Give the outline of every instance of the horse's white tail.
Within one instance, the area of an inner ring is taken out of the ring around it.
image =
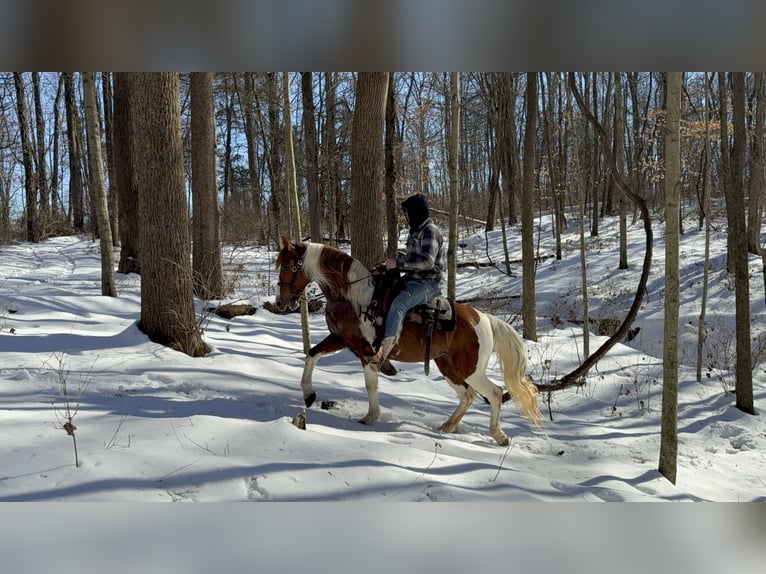
[[[526,379],[527,357],[524,342],[514,328],[507,323],[494,316],[488,315],[492,329],[494,344],[494,349],[500,359],[505,385],[509,393],[521,411],[534,426],[541,426],[543,419],[537,401],[537,388]]]

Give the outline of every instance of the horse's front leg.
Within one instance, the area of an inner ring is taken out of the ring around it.
[[[301,386],[303,393],[304,401],[307,408],[312,406],[316,399],[316,394],[313,388],[312,378],[314,368],[316,364],[322,356],[342,350],[346,346],[340,337],[332,333],[308,351],[301,380]]]
[[[379,416],[380,412],[378,393],[378,372],[372,369],[366,361],[363,361],[365,385],[368,395],[368,401],[369,405],[368,412],[359,422],[366,425],[372,425]]]

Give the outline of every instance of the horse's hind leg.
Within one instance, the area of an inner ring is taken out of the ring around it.
[[[436,360],[437,365],[446,379],[455,391],[459,400],[458,405],[453,413],[441,427],[442,432],[453,433],[462,419],[465,413],[472,403],[476,396],[476,392],[462,380],[450,357],[445,356]]]
[[[503,391],[500,387],[496,385],[484,374],[476,373],[467,379],[467,383],[486,398],[490,405],[490,412],[489,433],[496,441],[501,446],[506,446],[510,443],[510,439],[502,429],[500,425],[500,417],[503,395]]]
[[[310,407],[316,399],[316,394],[313,388],[312,378],[314,368],[316,364],[322,356],[333,353],[345,348],[345,345],[341,339],[333,334],[331,334],[315,346],[311,348],[307,355],[301,380],[301,386],[306,407]]]

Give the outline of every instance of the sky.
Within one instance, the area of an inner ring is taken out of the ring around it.
[[[380,379],[381,418],[371,427],[357,423],[368,407],[360,364],[347,350],[320,360],[313,377],[319,401],[306,412],[306,430],[296,429],[291,420],[304,409],[299,383],[303,364],[299,315],[275,315],[260,307],[275,296],[274,251],[250,245],[225,246],[224,261],[233,301],[257,305],[255,315],[226,320],[204,311],[209,302],[196,301],[204,337],[212,352],[195,359],[150,342],[135,326],[140,314],[140,277],[117,274],[118,298],[101,297],[98,244],[87,237],[59,237],[37,244],[22,243],[0,247],[0,502],[44,503],[55,513],[68,512],[62,502],[93,503],[209,502],[226,503],[267,502],[298,503],[301,524],[330,529],[326,509],[345,527],[370,518],[364,510],[369,503],[467,503],[458,514],[468,524],[505,520],[507,503],[532,503],[766,501],[766,419],[737,411],[733,395],[734,286],[725,271],[725,225],[715,225],[712,237],[708,329],[702,382],[694,380],[704,235],[689,221],[682,239],[678,480],[674,486],[658,473],[661,404],[664,270],[663,232],[655,228],[654,262],[647,291],[635,325],[641,329],[631,342],[617,345],[591,372],[586,386],[538,396],[545,421],[541,429],[531,427],[510,402],[502,408],[501,425],[511,438],[509,447],[499,447],[487,433],[489,408],[477,399],[453,435],[438,430],[456,405],[456,397],[434,365],[427,377],[421,364],[396,363],[398,375]],[[542,258],[536,273],[538,342],[526,341],[530,378],[541,385],[574,369],[581,360],[579,233],[571,228],[564,233],[564,259]],[[598,238],[587,238],[591,318],[623,317],[633,294],[644,256],[641,222],[629,228],[629,270],[618,270],[617,221],[605,220]],[[461,266],[457,279],[457,299],[470,300],[520,328],[521,267],[514,266],[510,277],[492,267]],[[759,259],[751,257],[751,314],[755,365],[753,374],[756,409],[762,413],[766,396],[766,356],[762,345],[766,311]],[[501,233],[461,229],[461,263],[502,261]],[[550,221],[539,220],[541,254],[554,253]],[[310,316],[312,343],[317,343],[327,333],[322,312]],[[75,466],[73,439],[64,430],[67,400],[72,411],[79,466]],[[508,228],[510,259],[521,258],[519,228]],[[543,533],[551,525],[524,517],[524,530]],[[375,528],[382,528],[388,511],[375,504]],[[441,525],[438,511],[413,511]],[[406,538],[398,511],[392,512],[397,534]],[[489,378],[500,381],[499,364],[490,361]],[[592,333],[591,350],[606,339]],[[324,399],[336,402],[330,410],[320,408]],[[560,513],[551,518],[563,529]]]

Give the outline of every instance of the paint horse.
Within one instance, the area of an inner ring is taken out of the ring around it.
[[[276,302],[278,308],[295,310],[299,303],[299,297],[309,283],[315,281],[327,299],[326,317],[330,334],[308,352],[301,380],[301,385],[306,406],[310,407],[316,399],[312,378],[314,367],[322,356],[348,348],[361,360],[369,405],[368,413],[359,421],[370,426],[379,416],[378,373],[369,366],[369,359],[374,353],[372,342],[376,335],[373,321],[366,312],[371,303],[374,289],[374,277],[363,264],[342,251],[326,245],[311,243],[293,243],[283,235],[283,246],[276,260],[276,266],[279,271],[279,292]],[[542,421],[536,395],[536,387],[526,380],[527,357],[524,343],[513,327],[498,318],[466,305],[455,303],[456,325],[453,331],[434,330],[430,352],[438,368],[456,392],[459,400],[458,406],[441,428],[442,432],[453,433],[478,392],[490,405],[489,433],[500,446],[509,445],[509,438],[500,426],[500,414],[504,391],[487,377],[486,370],[493,350],[499,356],[506,388],[521,411],[532,424],[539,426]],[[419,362],[424,360],[426,342],[425,325],[405,321],[399,340],[389,355],[390,359],[405,362]]]

